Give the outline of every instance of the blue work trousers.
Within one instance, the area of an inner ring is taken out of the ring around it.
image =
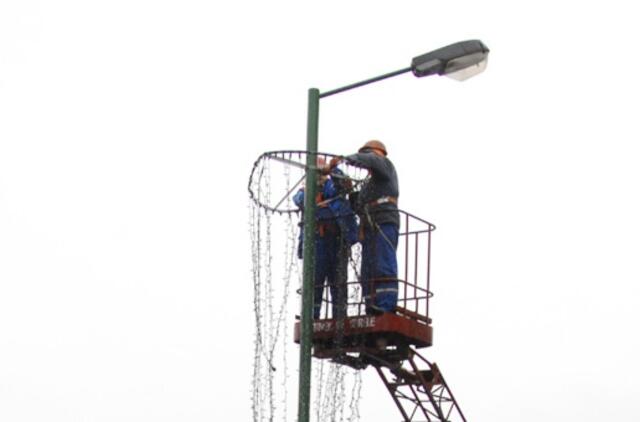
[[[397,263],[396,253],[398,241],[398,227],[393,223],[380,224],[375,228],[364,231],[364,238],[362,242],[361,283],[367,313],[371,313],[371,306],[386,312],[394,312],[397,304],[398,294]]]
[[[328,286],[331,297],[332,318],[342,318],[346,315],[347,295],[347,270],[348,250],[345,242],[340,234],[327,231],[323,236],[317,235],[315,244],[316,252],[314,287],[314,309],[313,314],[315,319],[320,318],[325,282]]]

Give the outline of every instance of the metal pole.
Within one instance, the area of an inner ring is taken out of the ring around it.
[[[300,349],[298,422],[309,422],[310,414],[310,395],[311,355],[313,328],[313,300],[315,261],[315,235],[316,229],[315,208],[316,186],[317,182],[316,157],[318,144],[319,90],[311,87],[308,94],[307,152],[307,162],[304,204],[303,270]]]

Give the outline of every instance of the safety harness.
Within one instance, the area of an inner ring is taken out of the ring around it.
[[[334,234],[337,233],[337,225],[335,221],[332,220],[328,221],[317,221],[317,232],[320,237],[324,237],[328,233]],[[318,192],[316,195],[316,205],[320,208],[327,208],[330,201],[324,200],[323,192]]]
[[[397,205],[398,201],[398,197],[388,196],[383,196],[375,200],[368,202],[364,208],[364,212],[370,227],[379,229],[378,225],[373,220],[369,212],[369,209],[387,203],[391,203]],[[365,226],[362,224],[360,224],[359,236],[358,237],[360,241],[364,240],[364,234]],[[383,235],[389,244],[390,242],[383,233]]]

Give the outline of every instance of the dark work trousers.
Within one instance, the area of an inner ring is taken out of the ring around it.
[[[398,241],[398,227],[391,223],[385,223],[364,231],[364,238],[362,242],[361,283],[367,313],[371,313],[371,306],[373,305],[380,310],[387,312],[394,312],[397,304],[398,294],[397,265],[396,253]]]
[[[348,247],[338,230],[333,231],[327,230],[323,236],[316,235],[316,255],[314,285],[314,319],[320,318],[325,283],[328,285],[331,298],[332,318],[340,319],[345,317],[346,313],[347,295],[347,279]]]

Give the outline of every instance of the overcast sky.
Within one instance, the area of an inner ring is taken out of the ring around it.
[[[492,50],[486,73],[462,83],[445,78],[416,79],[409,74],[321,100],[319,149],[336,153],[353,153],[366,139],[384,140],[400,175],[402,208],[436,223],[432,261],[434,347],[424,353],[440,366],[469,421],[567,421],[634,420],[638,412],[639,375],[640,215],[637,108],[640,91],[637,12],[626,1],[451,2],[309,1],[72,1],[0,0],[0,421],[249,421],[253,326],[246,184],[253,161],[264,151],[305,147],[307,89],[314,86],[324,91],[408,66],[412,57],[453,42],[479,38]],[[363,387],[362,420],[400,420],[397,411],[370,369]]]

